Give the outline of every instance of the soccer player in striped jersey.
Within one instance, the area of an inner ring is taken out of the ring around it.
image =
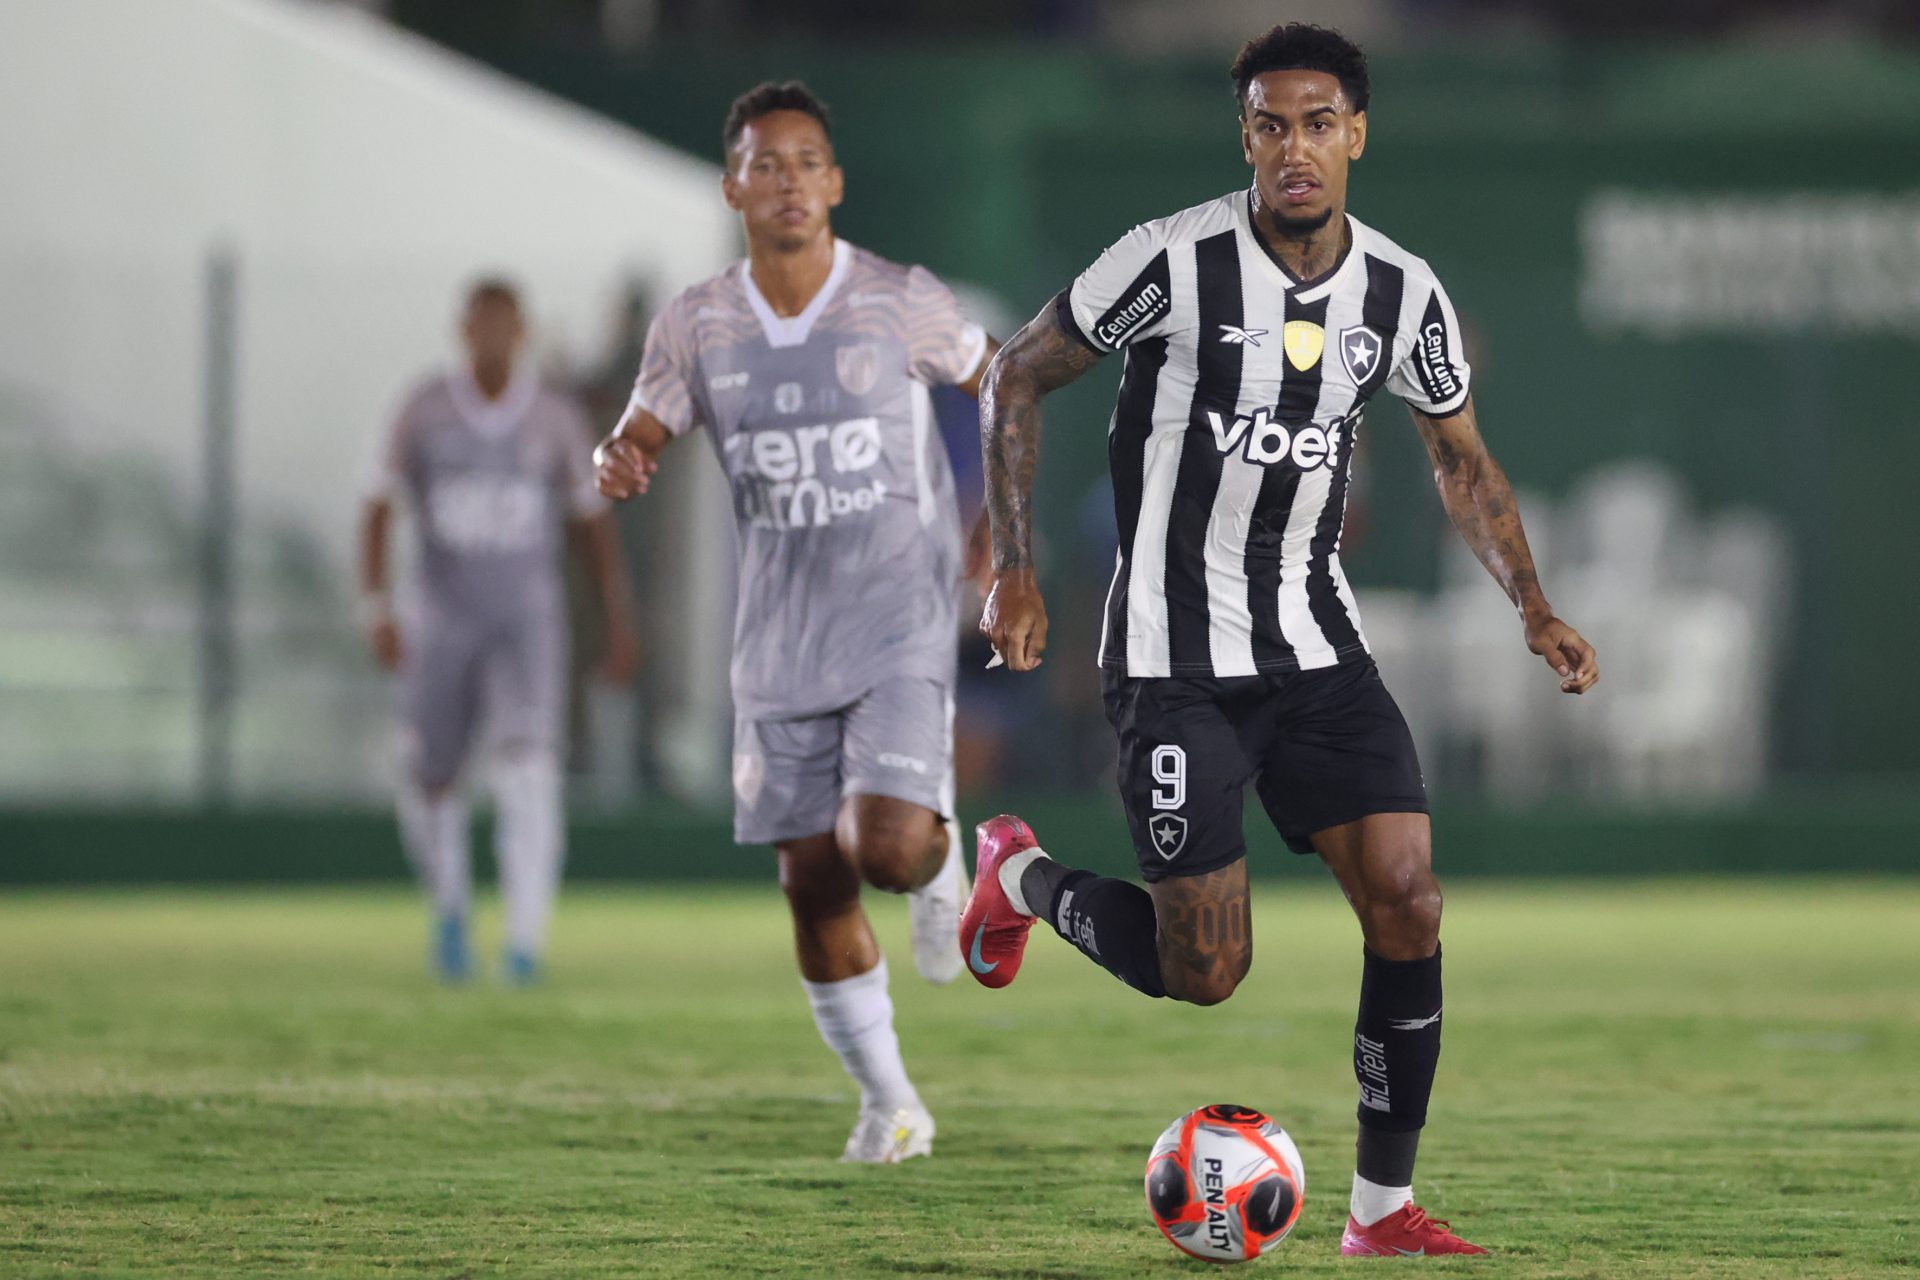
[[[1324,860],[1357,913],[1365,947],[1353,1060],[1360,1093],[1357,1164],[1343,1254],[1484,1253],[1413,1204],[1412,1169],[1439,1053],[1441,1020],[1440,891],[1432,871],[1425,787],[1407,727],[1372,663],[1338,553],[1353,446],[1365,404],[1383,388],[1404,399],[1426,444],[1447,514],[1516,606],[1522,637],[1572,695],[1589,691],[1599,675],[1592,647],[1554,613],[1540,587],[1510,485],[1480,437],[1455,313],[1429,265],[1346,213],[1347,172],[1367,143],[1368,74],[1362,51],[1333,31],[1294,23],[1249,41],[1232,66],[1251,187],[1148,224],[1123,237],[1011,340],[989,368],[981,393],[995,572],[981,626],[1014,672],[1040,664],[1048,627],[1031,553],[1031,494],[1043,397],[1114,352],[1126,352],[1108,439],[1120,539],[1100,650],[1105,704],[1120,743],[1119,781],[1146,890],[1053,861],[1017,817],[986,822],[960,941],[983,985],[1011,982],[1036,917],[1136,990],[1204,1005],[1227,999],[1249,968],[1252,939],[1240,802],[1249,782],[1289,847]]]
[[[952,813],[952,715],[963,554],[952,473],[933,421],[930,386],[955,385],[973,394],[995,345],[931,272],[890,262],[834,237],[829,217],[844,193],[824,106],[802,84],[763,84],[734,102],[724,129],[726,201],[743,216],[749,258],[672,299],[650,330],[631,406],[597,454],[600,491],[618,500],[646,490],[662,449],[702,425],[731,486],[738,529],[739,598],[733,647],[735,835],[740,844],[773,844],[793,920],[798,964],[819,1032],[861,1088],[861,1109],[842,1159],[885,1164],[929,1153],[935,1126],[902,1065],[885,962],[860,903],[861,883],[909,895],[916,966],[935,983],[958,978],[962,962],[954,942],[966,882]]]

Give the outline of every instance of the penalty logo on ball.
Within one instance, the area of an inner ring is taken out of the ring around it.
[[[1282,1128],[1261,1112],[1231,1104],[1199,1108],[1175,1121],[1159,1136],[1148,1158],[1145,1183],[1149,1209],[1155,1223],[1173,1245],[1192,1256],[1212,1262],[1240,1262],[1260,1256],[1284,1241],[1297,1221],[1305,1193],[1305,1171],[1295,1144]]]

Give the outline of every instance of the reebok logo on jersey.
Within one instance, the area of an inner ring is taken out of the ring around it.
[[[1265,329],[1247,329],[1227,324],[1220,324],[1221,333],[1219,340],[1231,345],[1251,345],[1257,347],[1261,345],[1257,340],[1260,336],[1265,336],[1269,331]]]
[[[1312,423],[1298,425],[1292,429],[1273,419],[1274,409],[1262,408],[1247,416],[1236,416],[1229,421],[1219,411],[1209,410],[1206,414],[1218,452],[1228,454],[1239,448],[1248,463],[1264,466],[1288,460],[1300,471],[1312,471],[1328,466],[1334,454],[1338,427],[1330,431]]]

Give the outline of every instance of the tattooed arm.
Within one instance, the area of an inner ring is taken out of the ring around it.
[[[1520,613],[1529,650],[1543,657],[1560,676],[1562,692],[1584,694],[1600,678],[1594,649],[1573,628],[1555,616],[1540,586],[1513,490],[1498,463],[1491,456],[1478,429],[1475,409],[1470,396],[1458,413],[1438,419],[1410,409],[1433,463],[1435,482],[1449,518],[1478,559],[1485,565]]]
[[[1077,379],[1098,361],[1101,355],[1061,326],[1051,301],[996,354],[981,382],[980,397],[987,512],[992,544],[992,579],[980,626],[1013,671],[1026,671],[1038,666],[1046,645],[1047,619],[1032,560],[1032,494],[1041,425],[1039,406],[1042,396]]]

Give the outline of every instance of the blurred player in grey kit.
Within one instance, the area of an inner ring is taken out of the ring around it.
[[[739,600],[733,644],[735,835],[740,844],[773,844],[792,914],[799,967],[819,1032],[861,1088],[861,1110],[842,1159],[883,1164],[929,1153],[935,1126],[902,1066],[885,964],[860,903],[861,884],[910,895],[915,964],[930,981],[952,981],[962,963],[955,940],[964,874],[953,833],[952,724],[962,546],[952,473],[933,418],[930,387],[953,384],[973,393],[994,344],[931,272],[890,262],[833,236],[829,214],[841,201],[845,177],[834,159],[826,109],[802,84],[761,84],[734,102],[723,130],[726,201],[743,216],[749,258],[676,296],[652,324],[630,408],[596,454],[601,492],[622,499],[647,489],[662,449],[702,425],[732,488],[738,534]]]
[[[403,843],[434,909],[433,962],[443,978],[456,982],[468,976],[471,881],[467,808],[460,775],[486,735],[497,816],[496,853],[506,914],[505,976],[524,983],[537,975],[564,856],[561,761],[568,645],[562,556],[569,545],[584,559],[608,622],[603,673],[617,683],[630,679],[636,660],[632,608],[612,517],[593,483],[590,426],[572,399],[544,383],[523,354],[525,324],[518,292],[502,280],[477,282],[466,299],[462,332],[468,360],[425,379],[407,399],[388,434],[361,526],[362,578],[369,642],[381,666],[400,675],[403,746],[398,805]],[[403,627],[392,604],[390,532],[396,499],[410,511],[418,538],[419,596]]]

